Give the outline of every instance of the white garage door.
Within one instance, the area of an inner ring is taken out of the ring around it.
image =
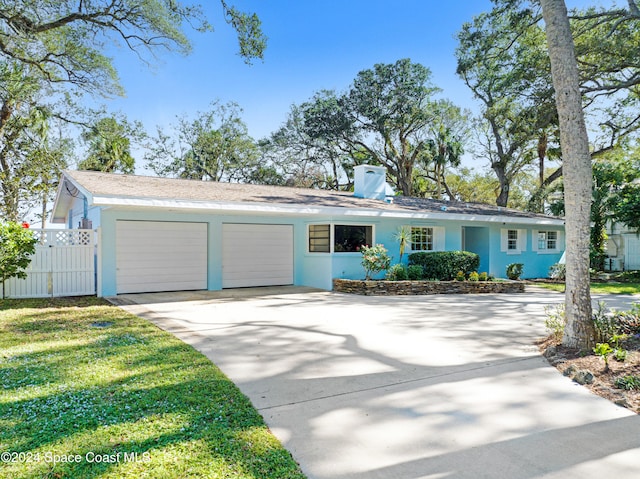
[[[234,224],[223,224],[223,288],[281,285],[288,285],[293,283],[293,225]]]
[[[207,288],[207,223],[133,221],[116,221],[116,258],[117,272],[116,277],[118,293],[127,293],[165,291],[198,290]]]
[[[624,270],[640,270],[640,238],[634,234],[624,234],[625,251],[625,255]]]

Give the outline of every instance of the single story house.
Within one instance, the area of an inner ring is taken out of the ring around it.
[[[612,271],[619,271],[640,270],[640,236],[636,230],[621,223],[609,223],[607,226],[607,240],[606,249],[607,257],[604,264],[605,270]]]
[[[546,277],[550,266],[559,260],[564,250],[564,223],[563,219],[492,206],[442,201],[390,195],[385,168],[362,165],[355,170],[355,193],[262,185],[207,182],[83,171],[65,171],[61,179],[52,215],[52,222],[65,224],[69,227],[99,228],[97,295],[109,296],[121,293],[232,288],[274,285],[303,285],[331,290],[333,278],[360,279],[364,277],[359,249],[362,244],[384,244],[396,263],[400,258],[399,245],[394,236],[401,227],[411,228],[413,240],[402,261],[415,251],[464,250],[480,255],[480,270],[504,278],[508,263],[524,263],[524,277]]]

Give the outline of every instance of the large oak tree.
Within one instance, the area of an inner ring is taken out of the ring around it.
[[[482,104],[482,114],[489,127],[490,135],[484,151],[502,186],[497,203],[504,203],[511,183],[522,170],[535,162],[539,163],[539,188],[530,207],[540,209],[549,186],[562,175],[562,165],[545,175],[545,160],[561,160],[561,152],[558,147],[557,126],[558,122],[553,101],[554,93],[539,2],[519,0],[494,0],[495,7],[489,12],[480,15],[464,25],[459,35],[458,72]],[[574,40],[579,76],[579,82],[590,140],[592,156],[596,157],[616,148],[629,137],[637,136],[640,125],[638,86],[640,82],[640,20],[633,12],[637,2],[630,0],[628,9],[589,8],[570,12],[569,20]]]

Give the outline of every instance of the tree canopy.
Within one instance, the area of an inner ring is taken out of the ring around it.
[[[78,164],[78,169],[109,172],[133,173],[135,168],[135,160],[131,152],[131,140],[136,139],[140,142],[142,135],[141,125],[131,125],[124,119],[119,120],[113,117],[105,117],[99,119],[82,133],[82,140],[88,145],[87,157]]]
[[[156,137],[150,139],[149,150],[145,156],[149,167],[158,175],[200,180],[237,182],[250,178],[258,167],[259,152],[254,141],[248,134],[247,128],[240,116],[241,110],[236,103],[220,104],[214,101],[209,111],[198,113],[195,119],[179,117],[173,131],[168,133],[159,127]]]
[[[422,176],[438,183],[433,189],[439,195],[444,181],[445,165],[457,163],[463,150],[461,128],[463,113],[448,101],[436,100],[434,95],[440,91],[431,81],[431,73],[428,68],[409,59],[402,59],[390,64],[379,64],[358,73],[351,86],[343,93],[325,90],[317,92],[310,100],[294,108],[286,125],[271,138],[271,146],[283,145],[289,151],[302,151],[308,167],[317,172],[330,188],[350,187],[353,166],[364,163],[386,166],[391,181],[403,195],[420,193],[413,186],[417,167]]]
[[[0,5],[0,55],[6,59],[32,68],[32,74],[51,84],[70,84],[90,93],[121,94],[122,90],[112,60],[106,52],[110,43],[114,42],[131,50],[143,58],[160,50],[175,51],[186,55],[192,48],[183,26],[188,25],[199,31],[211,31],[212,27],[204,16],[200,5],[171,0],[1,0]],[[267,41],[260,29],[260,23],[256,14],[247,14],[221,0],[226,21],[237,31],[241,55],[248,61],[254,58],[261,58]]]
[[[538,160],[540,174],[539,191],[534,195],[536,202],[532,207],[541,210],[546,188],[563,173],[562,164],[545,177],[545,159],[561,160],[551,72],[539,3],[522,0],[495,0],[494,10],[475,17],[472,22],[465,24],[458,36],[458,72],[483,105],[482,116],[488,124],[488,141],[483,144],[482,155],[489,160],[501,184],[502,191],[497,204],[505,203],[510,184],[520,171]],[[640,124],[637,89],[640,78],[638,42],[640,38],[640,19],[635,13],[637,1],[629,0],[629,9],[590,8],[571,12],[570,21],[579,71],[579,84],[583,99],[592,155],[597,156],[616,147],[636,135]]]
[[[3,218],[16,219],[35,202],[45,201],[61,168],[67,163],[68,143],[61,136],[60,122],[92,127],[88,134],[96,141],[96,126],[81,109],[77,108],[78,97],[88,93],[101,98],[124,94],[109,51],[113,45],[130,51],[146,63],[152,63],[158,54],[169,51],[187,55],[191,49],[191,42],[187,34],[189,28],[204,32],[212,30],[199,4],[171,0],[0,0],[0,206]],[[257,16],[240,10],[225,0],[221,0],[222,11],[225,19],[238,34],[239,53],[247,62],[262,58],[266,42]],[[124,145],[111,141],[109,155],[120,164],[114,169],[133,171]],[[110,169],[104,155],[99,159],[95,148],[83,166]],[[55,127],[58,134],[54,137],[51,133]]]

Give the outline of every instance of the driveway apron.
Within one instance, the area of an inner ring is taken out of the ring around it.
[[[564,296],[535,289],[524,294],[448,295],[389,297],[356,296],[292,287],[211,292],[122,295],[112,299],[124,308],[151,321],[198,349],[220,367],[252,401],[271,429],[299,463],[309,479],[571,478],[612,477],[619,479],[640,477],[640,417],[599,397],[561,375],[540,356],[534,340],[544,336],[544,305],[561,302]]]

